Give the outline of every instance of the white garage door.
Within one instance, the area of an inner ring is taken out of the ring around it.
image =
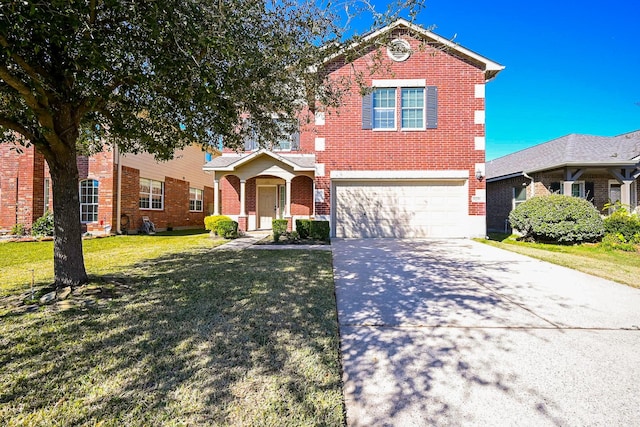
[[[466,237],[466,229],[468,212],[467,189],[464,181],[418,181],[364,182],[345,181],[336,183],[334,189],[334,222],[336,230],[336,237],[352,238],[387,237],[409,238],[414,237]]]

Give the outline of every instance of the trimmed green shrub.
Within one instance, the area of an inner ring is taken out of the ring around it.
[[[54,236],[54,220],[53,213],[47,210],[44,215],[39,218],[32,224],[32,228],[31,232],[33,236]]]
[[[217,228],[215,231],[218,235],[226,239],[233,239],[238,237],[238,222],[231,220],[221,220],[217,222]]]
[[[636,245],[627,241],[624,236],[620,233],[607,233],[603,238],[600,244],[602,247],[608,250],[614,250],[612,249],[620,250],[628,252],[636,252]]]
[[[294,222],[296,223],[296,231],[299,233],[300,239],[305,239],[309,238],[310,232],[310,226],[311,220],[307,219],[298,219]]]
[[[204,217],[204,221],[205,229],[211,231],[218,235],[217,231],[218,223],[221,221],[231,221],[233,220],[229,217],[224,215],[212,215]]]
[[[272,225],[273,237],[274,242],[278,242],[281,236],[287,232],[288,222],[288,220],[284,219],[276,219],[272,221]]]
[[[18,223],[12,227],[11,231],[11,235],[19,236],[23,236],[27,234],[27,230],[24,224]]]
[[[596,208],[588,201],[580,198],[554,194],[546,196],[532,198],[518,205],[509,215],[509,220],[512,227],[522,233],[524,239],[530,239],[543,242],[572,243],[591,242],[599,240],[604,234],[604,224]]]
[[[330,241],[330,230],[329,221],[314,220],[310,222],[309,233],[310,238],[319,240]]]
[[[292,241],[296,241],[300,240],[300,236],[298,232],[295,230],[286,233],[287,238]]]
[[[618,235],[618,234],[624,237],[625,243],[638,244],[640,243],[640,217],[636,214],[631,214],[625,209],[618,209],[604,219],[604,226],[606,233]]]

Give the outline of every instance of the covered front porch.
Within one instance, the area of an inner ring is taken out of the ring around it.
[[[204,166],[204,170],[213,173],[214,189],[213,215],[226,215],[237,221],[241,230],[246,231],[271,229],[273,219],[287,219],[289,224],[288,230],[295,229],[295,219],[314,218],[315,208],[313,200],[315,168],[315,155],[295,154],[281,155],[265,149],[249,154],[226,153],[212,160]]]
[[[637,182],[640,175],[640,170],[636,165],[630,166],[600,164],[580,164],[570,165],[560,169],[543,171],[531,171],[529,177],[534,182],[546,186],[549,192],[570,195],[584,198],[592,202],[599,210],[603,211],[605,207],[612,203],[619,203],[631,212],[638,207],[638,196],[639,188]],[[545,195],[545,190],[536,192],[540,187],[536,184],[533,195]]]

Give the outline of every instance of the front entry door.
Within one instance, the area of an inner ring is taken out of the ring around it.
[[[272,221],[275,217],[276,213],[276,186],[260,186],[258,189],[258,220],[259,218],[258,228],[263,229],[272,229]]]

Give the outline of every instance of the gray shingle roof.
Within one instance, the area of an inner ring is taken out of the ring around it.
[[[612,137],[572,134],[516,152],[487,162],[486,167],[486,178],[491,179],[529,172],[551,169],[565,165],[590,164],[633,164],[640,161],[640,130]]]
[[[204,165],[204,169],[208,170],[225,169],[242,160],[251,156],[263,154],[267,155],[267,150],[262,150],[257,153],[225,153],[222,155],[214,158],[209,162]],[[311,154],[285,154],[268,152],[268,155],[281,159],[303,169],[314,169],[315,165],[315,155]]]

